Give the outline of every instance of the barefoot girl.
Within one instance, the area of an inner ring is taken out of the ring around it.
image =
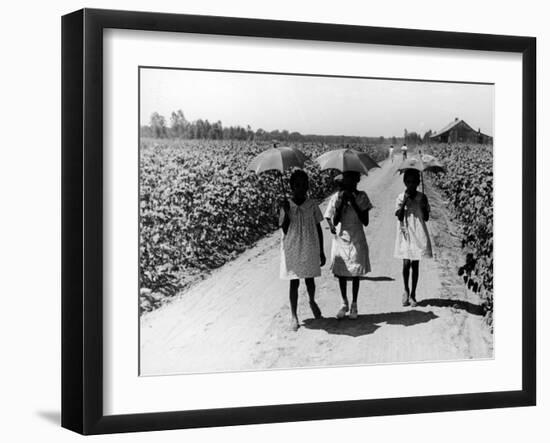
[[[309,297],[310,306],[315,318],[321,318],[321,312],[315,301],[315,287],[314,278],[321,275],[320,267],[324,265],[326,260],[323,249],[323,237],[320,223],[323,219],[322,214],[318,206],[314,201],[307,198],[308,185],[308,175],[302,170],[295,170],[290,177],[290,183],[292,194],[292,199],[281,202],[281,210],[280,223],[283,233],[281,248],[280,278],[290,280],[290,287],[289,292],[291,311],[291,329],[295,331],[300,327],[297,316],[297,310],[299,279],[304,279]]]
[[[404,172],[405,191],[397,196],[395,215],[398,217],[394,256],[403,260],[403,269],[404,291],[402,300],[403,306],[417,306],[416,290],[419,274],[419,259],[432,257],[432,246],[426,223],[429,218],[430,208],[426,195],[416,190],[420,182],[420,171],[409,169]],[[409,276],[412,267],[412,278],[411,287],[409,287]]]
[[[369,210],[373,207],[365,191],[357,191],[357,185],[360,179],[360,172],[348,171],[343,173],[342,190],[333,195],[325,212],[325,217],[331,219],[335,229],[335,234],[333,238],[331,256],[332,260],[331,269],[334,275],[338,278],[342,300],[342,306],[337,314],[337,318],[342,319],[349,310],[349,319],[356,319],[358,315],[357,303],[360,279],[366,275],[371,270],[369,258],[369,251],[363,227],[369,224]],[[350,311],[347,295],[347,280],[352,280],[352,302]]]

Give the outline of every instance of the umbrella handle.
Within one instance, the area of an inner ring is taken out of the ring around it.
[[[284,197],[286,196],[286,193],[283,179],[283,175],[281,171],[278,171],[279,175],[281,190],[283,198]]]

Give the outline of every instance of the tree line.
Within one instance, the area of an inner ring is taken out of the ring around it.
[[[165,117],[156,112],[151,115],[149,125],[142,125],[140,129],[140,137],[151,138],[223,140],[268,141],[276,140],[283,142],[302,142],[339,143],[390,143],[394,145],[404,142],[408,144],[418,144],[428,142],[432,131],[425,133],[423,137],[415,132],[404,131],[404,137],[375,137],[332,135],[320,135],[302,134],[296,131],[292,132],[285,130],[276,130],[268,131],[261,128],[253,130],[249,124],[245,127],[239,126],[223,126],[221,121],[211,122],[201,119],[192,122],[186,119],[182,110],[171,112],[170,120],[168,123]]]

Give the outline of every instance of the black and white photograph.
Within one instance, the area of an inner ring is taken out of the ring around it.
[[[494,315],[500,296],[493,291],[493,173],[495,84],[488,83],[265,72],[229,71],[182,67],[139,66],[139,88],[139,376],[248,371],[490,359],[494,358]]]

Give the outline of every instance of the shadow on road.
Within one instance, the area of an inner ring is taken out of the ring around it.
[[[303,327],[310,329],[319,330],[321,329],[326,331],[330,334],[345,335],[355,337],[372,334],[384,323],[394,325],[412,326],[417,324],[426,323],[439,317],[432,312],[427,312],[415,310],[408,311],[374,314],[359,315],[356,320],[351,320],[347,318],[340,320],[333,318],[307,319],[303,321]]]
[[[376,276],[372,277],[368,276],[364,278],[364,280],[371,281],[395,281],[395,279],[391,277],[387,276]]]
[[[477,315],[481,316],[485,315],[485,312],[483,306],[471,303],[463,300],[453,299],[426,299],[418,302],[418,305],[425,307],[429,306],[433,307],[452,308],[463,310],[473,315]]]

